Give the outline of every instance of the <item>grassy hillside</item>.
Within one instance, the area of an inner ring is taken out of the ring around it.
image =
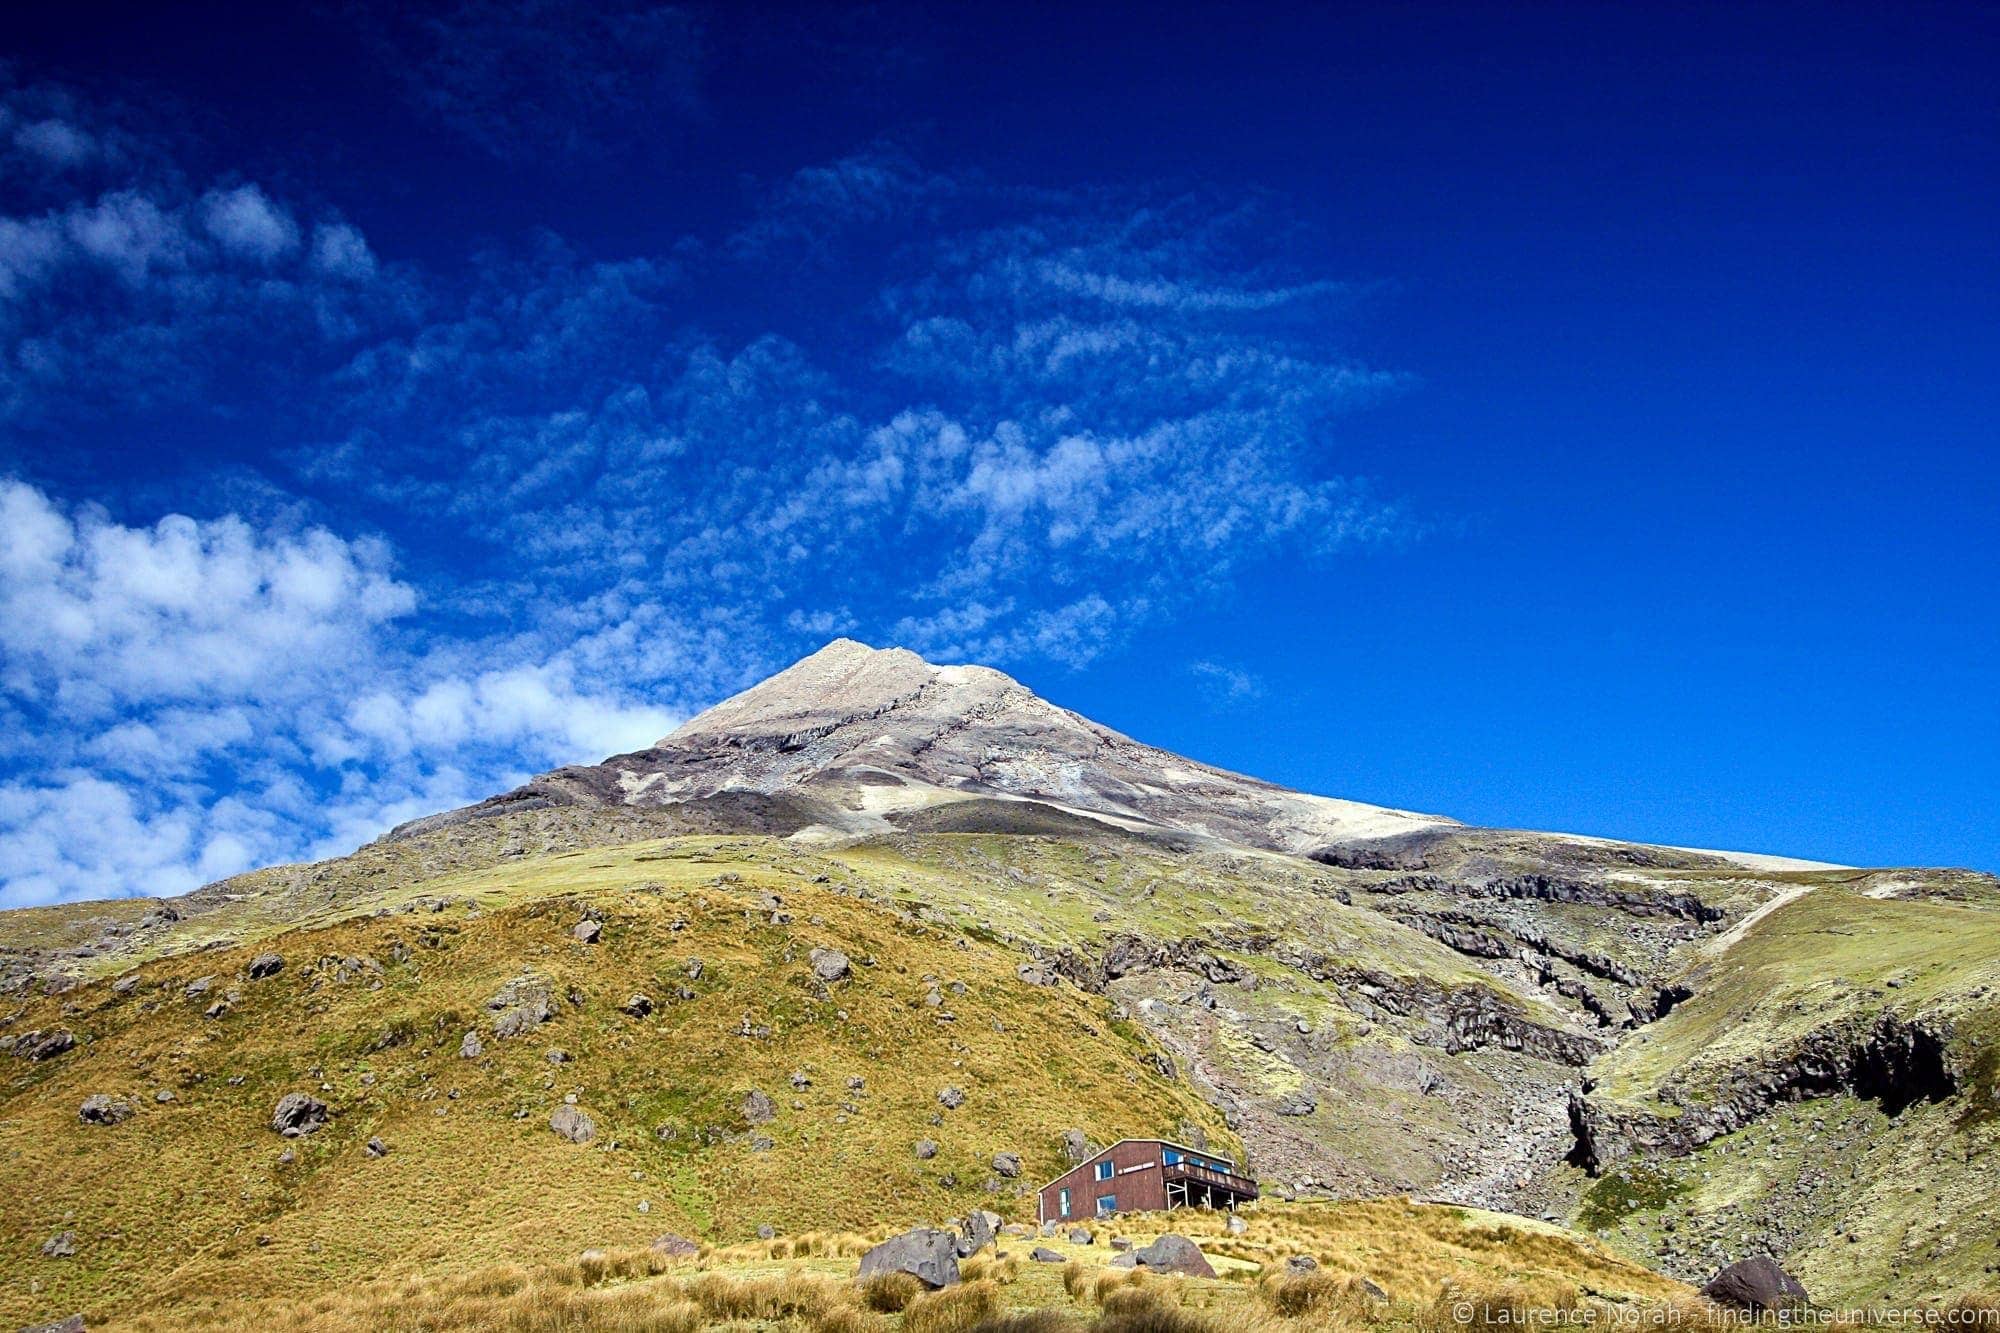
[[[56,1059],[0,1063],[0,1187],[13,1202],[0,1216],[0,1317],[21,1322],[52,1310],[135,1311],[226,1289],[257,1296],[324,1289],[380,1273],[561,1260],[588,1246],[636,1245],[667,1229],[723,1241],[750,1238],[761,1223],[791,1229],[871,1225],[884,1216],[942,1217],[982,1204],[1019,1217],[1033,1206],[1014,1191],[1061,1168],[1060,1133],[1077,1127],[1098,1141],[1195,1125],[1230,1146],[1221,1118],[1186,1085],[1161,1076],[1146,1037],[1098,997],[1018,981],[1015,953],[859,900],[750,840],[693,840],[563,855],[384,887],[362,917],[265,935],[234,929],[242,944],[146,963],[123,992],[108,977],[21,1005],[7,1031],[66,1028],[78,1046]],[[488,1001],[525,970],[548,981],[555,1016],[512,1041],[495,1038]],[[329,1127],[305,1139],[283,1140],[268,1127],[276,1100],[293,1090],[315,1094],[332,1108]],[[549,1115],[569,1097],[596,1123],[596,1139],[580,1146],[550,1131]],[[135,1113],[120,1125],[80,1124],[78,1105],[98,1092],[128,1099]],[[838,947],[852,959],[851,975],[828,986],[808,966],[813,947]],[[285,956],[278,975],[251,981],[245,968],[263,948]],[[743,1100],[754,1089],[770,1097],[775,1117],[752,1125]],[[587,911],[603,923],[599,943],[581,944],[570,932]],[[996,1152],[1021,1154],[1020,1181],[994,1177]],[[45,1240],[71,1233],[74,1256],[44,1257]],[[619,1008],[642,991],[657,1007],[642,1019]],[[466,1031],[481,1033],[481,1057],[460,1058]],[[957,1110],[939,1104],[945,1086],[964,1091]],[[231,992],[240,997],[214,1019],[205,1009]],[[937,1156],[919,1161],[913,1145],[928,1137]]]

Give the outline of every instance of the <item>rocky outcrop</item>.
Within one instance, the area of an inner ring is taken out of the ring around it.
[[[305,1093],[293,1092],[282,1097],[275,1106],[270,1124],[272,1131],[289,1138],[303,1137],[314,1133],[325,1127],[328,1116],[328,1106],[322,1101]]]
[[[1865,1029],[1842,1024],[1815,1029],[1787,1055],[1699,1089],[1688,1079],[1668,1083],[1657,1092],[1658,1099],[1679,1111],[1669,1116],[1573,1093],[1569,1116],[1575,1141],[1569,1160],[1595,1175],[1636,1152],[1683,1156],[1762,1117],[1775,1105],[1840,1094],[1876,1101],[1891,1116],[1920,1101],[1941,1101],[1957,1092],[1958,1080],[1949,1058],[1948,1033],[1886,1013]]]
[[[1727,914],[1690,893],[1617,887],[1575,878],[1538,873],[1527,873],[1483,880],[1456,881],[1432,874],[1417,874],[1357,886],[1372,894],[1432,893],[1462,899],[1520,899],[1608,907],[1639,917],[1674,917],[1703,924],[1724,920]]]

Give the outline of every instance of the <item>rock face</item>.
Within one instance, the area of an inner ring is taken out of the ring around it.
[[[269,1128],[288,1138],[304,1137],[324,1128],[328,1115],[327,1104],[308,1094],[295,1092],[286,1094],[276,1103]]]
[[[1757,1312],[1782,1310],[1810,1303],[1810,1297],[1802,1284],[1768,1256],[1756,1256],[1732,1264],[1719,1271],[1701,1290],[1703,1295],[1716,1303]]]
[[[956,1240],[952,1232],[933,1228],[918,1228],[889,1239],[869,1250],[861,1259],[857,1279],[863,1281],[879,1273],[907,1272],[934,1290],[959,1281]]]

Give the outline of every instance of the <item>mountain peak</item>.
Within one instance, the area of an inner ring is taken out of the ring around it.
[[[799,734],[885,714],[930,691],[930,711],[948,713],[955,707],[972,707],[974,695],[989,696],[1013,690],[1029,693],[1011,678],[991,668],[935,665],[904,647],[876,648],[849,638],[837,638],[776,674],[697,715],[661,741],[662,746],[680,745],[726,732],[746,739]]]

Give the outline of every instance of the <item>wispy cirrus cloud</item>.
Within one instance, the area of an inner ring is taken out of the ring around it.
[[[125,128],[116,117],[56,88],[0,88],[0,420],[45,418],[80,398],[131,403],[196,396],[219,368],[282,344],[332,351],[415,314],[416,295],[404,278],[379,264],[361,232],[329,209],[308,210],[241,179],[194,184],[162,145]]]

